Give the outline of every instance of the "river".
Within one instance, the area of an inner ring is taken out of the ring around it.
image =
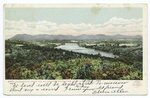
[[[113,54],[101,51],[93,49],[82,47],[78,46],[78,44],[74,43],[65,43],[65,45],[61,45],[54,48],[65,50],[76,52],[80,53],[89,54],[95,54],[93,55],[100,53],[101,55],[101,56],[113,58],[115,57],[119,57],[117,55],[113,55]]]

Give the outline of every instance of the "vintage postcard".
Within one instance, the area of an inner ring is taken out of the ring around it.
[[[148,90],[147,77],[147,70],[148,66],[147,59],[148,55],[147,50],[147,37],[148,33],[147,28],[147,4],[142,3],[130,4],[103,4],[99,3],[91,4],[87,3],[83,4],[75,4],[70,4],[4,4],[3,9],[4,15],[3,19],[4,41],[4,70],[4,88],[3,93],[6,95],[146,95]]]

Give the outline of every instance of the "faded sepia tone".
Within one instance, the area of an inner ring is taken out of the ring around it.
[[[44,4],[40,6],[35,4],[28,5],[14,4],[5,4],[4,7],[4,26],[5,54],[4,80],[18,80],[26,81],[35,80],[49,80],[68,81],[68,79],[72,81],[79,80],[94,80],[94,81],[86,83],[91,85],[95,83],[100,80],[116,80],[117,82],[120,80],[125,80],[127,84],[136,88],[145,87],[147,84],[147,80],[146,76],[147,72],[145,69],[147,68],[147,62],[145,62],[147,58],[147,40],[145,36],[147,35],[147,10],[145,4],[77,4],[70,4],[58,5],[60,4],[50,5]],[[128,94],[135,93],[131,90],[124,92]],[[127,85],[123,88],[127,89],[129,87]],[[94,91],[93,94],[97,94],[97,91]],[[135,80],[132,82],[128,81],[130,80]],[[82,92],[77,92],[82,95]],[[122,93],[124,91],[117,91]],[[137,82],[138,79],[141,82]],[[123,86],[117,87],[122,88]],[[96,87],[97,83],[96,85],[92,87]]]

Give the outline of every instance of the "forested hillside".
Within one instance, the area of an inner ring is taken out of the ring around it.
[[[127,55],[120,55],[121,51],[117,54],[121,57],[117,58],[113,58],[103,57],[100,55],[98,55],[78,53],[71,51],[67,51],[60,49],[53,48],[55,47],[63,44],[67,42],[69,42],[69,40],[65,40],[59,41],[55,40],[49,41],[44,40],[34,41],[6,40],[5,45],[5,73],[6,79],[90,79],[111,80],[116,80],[120,79],[127,80],[141,80],[142,78],[142,58],[140,52],[138,52],[138,57],[131,56]],[[92,48],[102,50],[101,46],[97,44],[96,43],[95,47],[87,47]],[[85,41],[81,41],[78,44],[86,47]],[[132,47],[127,46],[131,52],[131,48]],[[117,49],[116,47],[120,48],[119,47],[119,46],[114,47],[113,49]],[[112,49],[107,52],[109,52],[113,51]],[[140,51],[142,51],[141,49],[140,47]],[[107,43],[106,45],[109,46]],[[103,46],[106,47],[105,45]]]

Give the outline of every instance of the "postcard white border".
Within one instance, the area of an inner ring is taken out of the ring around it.
[[[111,5],[112,4],[100,4],[94,3],[96,4],[75,4],[77,5],[71,4],[65,4],[65,7],[94,7],[92,6],[101,7],[129,7],[127,6],[132,7],[142,7],[143,9],[143,38],[144,38],[143,41],[143,66],[144,64],[143,71],[143,80],[141,80],[142,86],[144,86],[137,89],[139,89],[138,92],[133,91],[133,88],[130,93],[126,94],[121,94],[122,95],[132,95],[136,94],[141,95],[146,95],[148,90],[147,86],[148,88],[147,82],[148,84],[147,79],[148,72],[147,74],[148,66],[148,51],[147,46],[148,48],[148,42],[147,44],[148,40],[147,38],[148,32],[148,28],[147,30],[148,25],[147,24],[148,20],[147,17],[148,19],[147,13],[148,15],[147,4],[144,3],[140,4],[117,4],[119,3],[115,4]],[[37,7],[62,7],[62,4],[38,4],[24,5],[24,4],[20,6],[20,4],[15,4],[14,6],[7,4],[9,5],[3,5],[6,7],[30,7],[28,6]],[[4,75],[3,77],[4,93],[4,94],[9,95],[21,95],[19,94],[14,94],[16,93],[11,94],[7,92],[8,82],[9,81],[15,81],[13,80],[5,80],[5,74],[2,75]],[[129,81],[130,83],[128,87],[132,87],[131,86],[135,80],[121,80],[124,81]],[[67,94],[59,94],[59,92],[56,94],[49,94],[52,95],[67,95]],[[3,49],[3,58],[5,58],[4,52],[5,54],[5,49]],[[4,41],[3,45],[5,45],[5,39],[3,36],[3,43]],[[5,73],[5,67],[3,67],[3,73]],[[78,94],[81,95],[89,95],[87,94]],[[17,81],[23,81],[21,80],[14,80]],[[115,81],[121,81],[119,80],[112,80]],[[30,80],[24,80],[27,81],[32,81]],[[72,93],[68,94],[70,95],[72,95]],[[102,80],[105,81],[109,81],[107,80]],[[38,94],[34,94],[32,95],[36,95]],[[119,94],[115,94],[115,95],[119,95]],[[5,62],[5,60],[2,61]],[[104,95],[109,95],[107,94],[106,94]],[[5,35],[4,33],[3,35]],[[42,81],[44,81],[43,79]],[[54,81],[53,79],[52,81]],[[60,81],[62,81],[61,79]],[[47,95],[46,93],[45,95]],[[76,95],[78,95],[77,93]],[[101,93],[100,95],[102,95]]]

